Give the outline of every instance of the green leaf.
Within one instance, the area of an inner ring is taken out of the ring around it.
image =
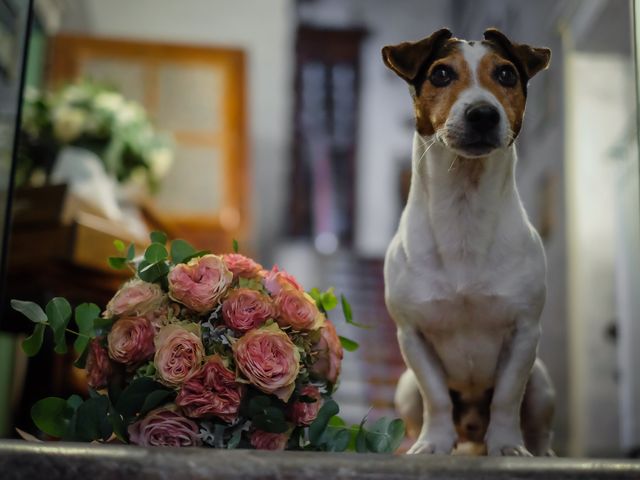
[[[74,349],[79,356],[73,365],[77,368],[84,369],[86,365],[86,361],[88,357],[89,349],[85,348],[88,344],[88,340],[84,337],[78,337],[74,343]],[[83,339],[83,341],[79,343],[79,339]]]
[[[164,261],[160,261],[155,263],[150,263],[145,260],[139,264],[138,271],[138,275],[141,280],[151,283],[153,283],[161,279],[161,278],[169,273],[169,267]]]
[[[152,243],[157,243],[163,245],[165,245],[167,241],[167,236],[164,232],[158,231],[152,231],[150,235],[150,239]]]
[[[84,401],[79,395],[75,394],[72,394],[67,400],[67,405],[75,411]]]
[[[341,295],[341,304],[346,323],[355,326],[359,328],[368,329],[372,328],[371,326],[359,323],[354,321],[353,318],[351,306],[344,295]]]
[[[113,243],[115,247],[118,252],[124,252],[125,248],[125,245],[123,241],[118,239],[117,239],[113,241]]]
[[[197,253],[196,249],[186,241],[182,239],[177,239],[171,242],[171,257],[174,264],[182,263],[189,257]]]
[[[107,415],[109,408],[109,399],[105,396],[96,396],[85,401],[77,410],[77,420],[76,424],[75,437],[80,440],[89,441],[101,439],[106,441],[111,435],[113,429]]]
[[[339,408],[337,403],[329,398],[320,409],[316,418],[311,424],[309,428],[309,439],[312,445],[317,445],[328,425],[331,418],[339,413]]]
[[[387,432],[390,436],[390,453],[395,452],[400,446],[404,438],[406,429],[405,426],[404,421],[400,419],[395,419],[388,425]]]
[[[338,302],[336,297],[333,291],[333,287],[321,294],[321,301],[323,309],[327,312],[335,308]]]
[[[191,259],[201,257],[203,256],[212,253],[208,250],[202,250],[195,252],[195,253],[184,258],[182,263],[186,263],[190,261]]]
[[[257,415],[263,413],[265,409],[271,406],[271,401],[269,397],[262,395],[257,395],[250,400],[249,405],[249,415],[252,416]]]
[[[40,306],[33,302],[28,301],[24,301],[12,299],[10,303],[12,308],[26,316],[31,321],[38,324],[47,322],[47,317],[45,313]]]
[[[232,240],[232,246],[234,254],[239,252],[239,244],[237,240],[235,239]]]
[[[127,264],[127,258],[123,257],[108,257],[108,265],[113,269],[117,270],[121,270],[125,268]]]
[[[84,303],[76,307],[74,318],[79,330],[79,334],[74,343],[74,349],[78,355],[82,356],[91,338],[95,337],[94,322],[100,315],[100,309],[97,305],[90,303]]]
[[[156,243],[152,243],[145,251],[144,256],[145,260],[150,264],[160,262],[168,258],[168,253],[166,249],[162,244]]]
[[[254,416],[252,420],[254,426],[261,430],[272,433],[285,433],[289,428],[282,410],[276,407],[268,407],[264,409],[264,413]]]
[[[63,354],[67,352],[67,347],[65,335],[65,331],[71,317],[72,310],[70,304],[66,299],[59,297],[54,297],[46,306],[46,312],[51,329],[53,330],[55,346],[55,352],[59,354]]]
[[[314,287],[308,292],[311,297],[315,300],[318,307],[318,308],[322,308],[322,304],[321,300],[322,294],[318,288]]]
[[[54,437],[61,438],[65,435],[74,411],[68,404],[66,400],[56,397],[47,397],[36,402],[31,409],[31,417],[35,425],[43,432]]]
[[[344,349],[350,352],[356,351],[359,347],[358,343],[352,340],[342,336],[339,336],[340,342]]]
[[[152,410],[160,406],[165,403],[174,395],[174,391],[168,390],[163,389],[161,390],[156,390],[150,393],[145,399],[140,410],[140,415],[145,415]]]
[[[128,262],[130,262],[134,260],[135,256],[135,245],[132,243],[128,246],[126,258]]]
[[[115,409],[113,405],[109,405],[108,415],[108,419],[111,425],[113,432],[120,441],[124,443],[127,443],[128,438],[126,426],[124,421],[122,417]]]
[[[42,346],[45,328],[45,324],[37,323],[31,336],[27,337],[22,343],[22,349],[27,356],[31,357],[36,355],[40,350]]]
[[[333,452],[344,452],[348,447],[351,440],[351,433],[349,429],[345,428],[328,427],[323,438],[323,442],[326,446],[326,451]]]
[[[346,425],[345,421],[339,416],[338,415],[334,415],[330,420],[328,425],[332,427],[345,427]]]
[[[148,377],[139,377],[131,382],[122,392],[119,396],[115,406],[116,411],[122,415],[126,422],[136,416],[142,409],[148,395],[155,391],[165,389],[162,385]]]
[[[240,442],[242,433],[242,429],[241,428],[237,428],[232,435],[228,442],[227,447],[229,449],[235,449],[238,445]]]

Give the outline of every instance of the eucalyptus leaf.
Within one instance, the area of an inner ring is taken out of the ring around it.
[[[339,413],[339,408],[337,403],[329,398],[319,410],[316,419],[311,424],[309,428],[309,439],[312,445],[317,445],[319,442],[324,432],[328,425],[331,418]]]
[[[150,263],[145,260],[140,263],[138,271],[138,275],[141,280],[151,283],[153,283],[161,279],[161,278],[169,273],[169,266],[163,261],[159,261],[154,263]]]
[[[80,333],[81,334],[91,338],[94,336],[94,321],[100,317],[101,310],[98,306],[92,303],[84,303],[77,306],[75,310],[75,321]]]
[[[66,400],[56,397],[47,397],[36,402],[31,409],[31,417],[37,428],[48,435],[59,438],[64,436],[69,426],[70,420],[74,413],[74,410],[68,404]]]
[[[45,324],[39,323],[35,325],[32,335],[23,340],[22,345],[22,349],[27,356],[31,357],[36,355],[40,350],[42,346],[43,342],[45,328]]]
[[[157,243],[152,243],[145,251],[144,256],[145,260],[150,264],[160,262],[168,258],[168,253],[166,249],[163,244]]]
[[[108,264],[110,268],[117,270],[120,270],[125,269],[128,261],[128,259],[124,257],[108,257]]]
[[[348,351],[351,352],[355,351],[359,348],[359,344],[353,340],[347,338],[342,336],[339,336],[340,341],[343,348]]]
[[[47,322],[47,317],[45,313],[41,307],[37,304],[33,302],[29,301],[24,301],[12,299],[10,303],[11,307],[15,310],[23,314],[30,320],[35,323],[42,324]]]
[[[127,444],[128,438],[126,426],[122,417],[115,409],[111,404],[108,411],[108,419],[111,425],[113,432],[120,441]]]
[[[135,256],[135,245],[132,243],[128,246],[126,258],[128,262],[130,262],[134,260]]]
[[[185,259],[198,252],[196,249],[186,241],[182,239],[176,239],[171,242],[171,246],[170,248],[172,261],[174,264],[183,263]]]
[[[155,391],[165,389],[162,385],[148,377],[139,377],[131,382],[122,392],[119,396],[115,406],[116,411],[121,414],[126,421],[130,420],[140,413],[148,395]]]
[[[140,415],[145,415],[152,410],[162,405],[167,402],[170,398],[174,396],[174,392],[170,390],[163,389],[161,390],[156,390],[150,393],[145,399],[140,410]]]
[[[163,245],[165,245],[167,241],[167,236],[164,232],[158,231],[152,231],[150,235],[150,239],[152,243],[157,243]]]
[[[123,241],[118,239],[117,239],[113,241],[114,246],[118,252],[123,252],[125,249],[125,245]]]
[[[333,309],[337,306],[338,301],[334,293],[332,288],[322,293],[321,298],[321,302],[323,309],[327,312]]]
[[[351,307],[345,296],[341,294],[341,304],[346,323],[364,329],[368,329],[372,328],[371,326],[359,323],[354,321]]]
[[[86,400],[77,410],[77,419],[75,435],[77,439],[85,441],[100,440],[98,439],[107,440],[111,435],[113,429],[107,415],[109,408],[109,399],[105,396],[98,396]]]
[[[63,354],[67,352],[67,347],[65,333],[68,324],[71,317],[72,310],[68,301],[61,297],[54,297],[46,306],[46,314],[48,318],[50,327],[53,331],[55,347],[55,352],[59,354]]]
[[[234,254],[239,252],[239,244],[237,240],[235,239],[232,240],[232,246]]]

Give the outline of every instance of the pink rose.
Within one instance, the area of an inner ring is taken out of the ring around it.
[[[275,295],[284,289],[290,289],[302,291],[302,287],[298,283],[294,277],[285,271],[281,271],[277,265],[275,265],[270,272],[264,272],[264,285],[271,295]]]
[[[125,284],[114,296],[107,305],[106,312],[109,317],[116,316],[143,316],[149,312],[159,307],[165,297],[164,293],[159,285],[142,281],[138,279],[134,279]]]
[[[154,352],[154,341],[155,329],[149,320],[144,317],[123,317],[116,321],[113,326],[107,337],[109,356],[115,361],[127,365],[134,365],[150,358]]]
[[[227,268],[233,273],[234,279],[241,278],[246,278],[250,279],[259,277],[263,268],[262,266],[253,260],[243,255],[235,253],[223,255],[223,260]]]
[[[178,264],[168,273],[169,291],[169,296],[174,300],[199,313],[205,313],[213,310],[230,285],[233,279],[233,275],[226,267],[221,257],[209,254],[198,258],[194,258],[186,264]]]
[[[215,416],[228,423],[232,423],[237,418],[241,400],[244,392],[244,386],[235,381],[235,373],[227,369],[219,356],[215,355],[208,358],[206,362],[197,373],[184,383],[176,399],[176,403],[188,417],[199,418]]]
[[[312,346],[312,350],[315,354],[316,358],[311,368],[311,372],[318,377],[326,380],[333,384],[337,382],[341,369],[341,364],[343,356],[343,348],[334,325],[327,319],[320,331],[320,338],[316,344]]]
[[[294,382],[300,370],[300,355],[298,350],[286,333],[279,329],[275,323],[258,329],[251,330],[234,343],[233,347],[236,363],[239,369],[245,376],[249,382],[265,393],[273,394],[285,402],[289,399],[295,387]]]
[[[91,388],[98,389],[105,388],[112,373],[112,366],[107,351],[100,343],[100,339],[96,338],[91,340],[89,344],[89,349],[86,361],[85,369],[87,374],[88,384]]]
[[[288,434],[284,433],[272,433],[260,430],[254,430],[250,436],[250,442],[253,447],[260,450],[284,450],[287,444],[288,438]]]
[[[288,418],[294,423],[299,426],[308,426],[314,421],[322,404],[321,399],[321,395],[317,387],[311,385],[307,385],[301,390],[300,394],[316,401],[314,402],[308,402],[300,400],[295,401],[289,406],[288,413]]]
[[[232,291],[223,302],[222,311],[224,321],[227,326],[241,332],[245,332],[261,325],[268,319],[274,316],[274,309],[270,297],[258,291],[246,288],[239,288]]]
[[[312,297],[305,292],[289,289],[282,289],[275,297],[275,303],[276,307],[278,324],[282,327],[290,326],[297,331],[303,331],[316,330],[322,326],[325,320],[325,316],[321,313]]]
[[[184,417],[171,408],[162,407],[154,410],[150,412],[142,419],[134,423],[128,427],[129,439],[132,444],[143,446],[164,446],[179,447],[200,446],[199,429],[196,423]]]
[[[205,353],[200,334],[200,325],[192,324],[171,324],[161,328],[155,340],[156,353],[154,358],[154,362],[159,379],[163,384],[174,387],[180,385],[193,376],[202,363]]]

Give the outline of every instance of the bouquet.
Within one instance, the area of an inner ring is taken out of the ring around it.
[[[43,92],[31,87],[26,90],[24,97],[21,136],[17,177],[18,184],[27,183],[42,175],[48,176],[51,172],[58,150],[67,145],[78,146],[94,152],[102,161],[106,171],[121,183],[131,179],[145,181],[152,190],[156,188],[160,179],[168,172],[173,160],[173,154],[167,139],[155,132],[142,106],[131,100],[126,99],[117,91],[89,81],[81,81],[67,85],[53,93]]]
[[[365,419],[358,425],[347,426],[337,415],[340,409],[331,396],[338,384],[344,349],[356,349],[357,343],[339,336],[327,314],[339,304],[333,290],[305,292],[293,276],[275,266],[267,271],[255,261],[237,252],[219,255],[197,250],[183,240],[174,240],[168,248],[165,234],[154,232],[142,258],[135,258],[135,248],[116,241],[116,248],[123,253],[108,260],[113,268],[132,267],[136,276],[121,287],[103,311],[93,303],[76,306],[74,316],[77,332],[68,328],[73,308],[64,298],[54,297],[44,309],[31,302],[12,300],[12,307],[27,316],[35,325],[33,334],[23,342],[23,350],[33,356],[40,350],[46,328],[51,329],[57,354],[67,352],[67,331],[76,334],[74,347],[79,356],[76,365],[85,369],[90,390],[88,399],[73,395],[67,399],[51,397],[40,400],[32,408],[32,418],[39,429],[52,437],[78,441],[117,441],[145,446],[207,446],[217,448],[235,448],[393,452],[405,436],[402,421],[383,418],[367,428]],[[342,295],[341,302],[346,321],[354,325],[349,304]]]

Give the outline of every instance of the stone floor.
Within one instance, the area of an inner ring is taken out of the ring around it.
[[[109,479],[126,480],[169,479],[220,480],[233,479],[252,480],[262,479],[295,480],[318,479],[372,479],[381,480],[422,479],[433,480],[456,479],[542,479],[546,480],[561,479],[640,479],[640,462],[621,460],[580,460],[553,458],[529,458],[441,457],[311,453],[289,452],[278,453],[249,451],[219,451],[207,449],[181,449],[159,448],[149,449],[126,446],[109,446],[63,443],[29,443],[20,441],[0,440],[0,478],[4,480],[23,479],[64,480],[104,480]]]

